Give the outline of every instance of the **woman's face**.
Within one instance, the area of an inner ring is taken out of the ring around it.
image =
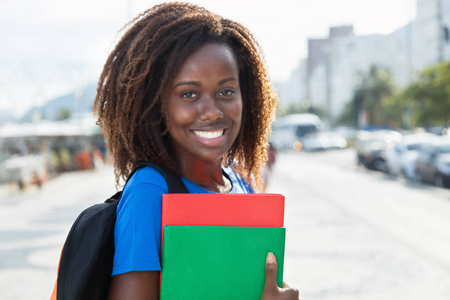
[[[207,162],[219,162],[229,150],[236,138],[240,130],[242,114],[242,99],[239,81],[239,71],[238,64],[231,49],[227,46],[222,44],[206,44],[189,56],[181,67],[166,95],[167,106],[167,123],[173,146],[178,157],[182,161],[201,160]]]

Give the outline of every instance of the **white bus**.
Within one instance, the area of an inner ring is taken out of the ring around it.
[[[300,114],[292,114],[278,119],[273,125],[273,133],[271,137],[271,141],[277,149],[286,150],[290,149],[299,150],[302,148],[302,142],[307,134],[320,131],[322,125],[322,121],[317,115],[308,113],[302,113]]]

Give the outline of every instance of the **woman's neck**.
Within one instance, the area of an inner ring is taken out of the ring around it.
[[[182,176],[192,182],[209,191],[220,193],[228,193],[231,189],[231,183],[228,178],[225,177],[222,171],[221,161],[213,163],[209,163],[200,161],[186,161],[180,163]]]

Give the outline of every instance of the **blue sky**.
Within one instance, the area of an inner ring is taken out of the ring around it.
[[[0,50],[0,109],[12,109],[17,115],[32,105],[39,105],[50,98],[82,86],[87,82],[95,81],[112,46],[116,33],[128,20],[147,8],[160,2],[139,0],[117,1],[103,0],[0,0],[0,36],[2,43]],[[306,57],[306,42],[308,37],[326,37],[330,26],[353,24],[356,35],[375,34],[387,34],[407,23],[415,14],[415,0],[297,0],[257,1],[229,0],[225,1],[205,0],[192,1],[216,13],[244,24],[252,31],[264,50],[272,79],[276,81],[286,80],[301,58]]]

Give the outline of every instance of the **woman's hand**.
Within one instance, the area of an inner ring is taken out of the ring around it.
[[[276,281],[277,269],[277,264],[276,259],[273,253],[269,252],[266,259],[266,279],[264,288],[261,300],[297,300],[301,299],[299,296],[299,292],[296,288],[291,286],[284,282],[283,283],[283,288],[279,288]]]

